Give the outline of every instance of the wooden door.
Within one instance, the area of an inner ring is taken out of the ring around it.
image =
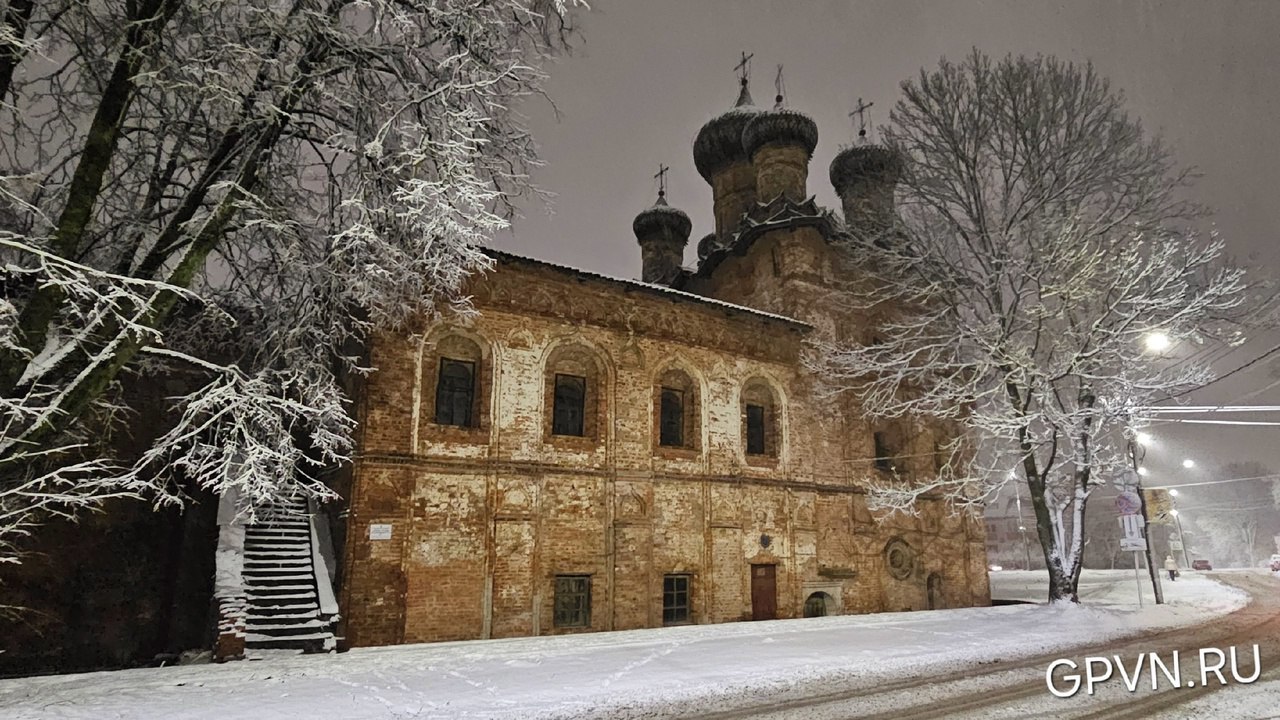
[[[751,565],[752,579],[751,585],[752,607],[752,620],[768,620],[776,618],[776,565]]]

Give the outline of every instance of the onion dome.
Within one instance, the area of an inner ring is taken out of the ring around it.
[[[829,167],[829,179],[836,191],[841,194],[854,183],[860,180],[875,179],[891,182],[896,182],[902,170],[902,158],[897,152],[885,146],[872,144],[863,144],[845,148],[836,155]]]
[[[669,206],[665,199],[665,192],[660,191],[658,198],[654,205],[638,214],[633,221],[633,232],[638,240],[642,242],[650,238],[675,239],[682,243],[687,241],[692,228],[691,220],[685,212]]]
[[[709,183],[716,172],[735,161],[745,161],[749,159],[743,149],[742,142],[743,130],[752,118],[762,113],[761,109],[755,106],[749,91],[747,81],[742,79],[740,95],[734,107],[708,121],[699,131],[694,142],[693,150],[695,166],[701,176]]]
[[[709,233],[697,243],[697,256],[700,262],[703,260],[719,247],[719,244],[715,233]]]
[[[755,115],[744,128],[741,141],[746,157],[751,158],[759,148],[769,143],[779,143],[803,147],[810,156],[817,145],[818,133],[816,124],[810,117],[798,111],[776,106],[775,109]]]

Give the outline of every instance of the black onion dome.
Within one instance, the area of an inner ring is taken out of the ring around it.
[[[795,110],[781,108],[758,114],[744,128],[741,143],[748,158],[752,157],[758,149],[770,142],[776,142],[801,146],[811,155],[818,141],[818,130],[815,122],[805,114]]]
[[[709,183],[716,172],[736,160],[748,160],[742,146],[742,132],[752,118],[760,114],[762,110],[754,105],[748,87],[744,84],[734,107],[708,121],[699,131],[694,142],[693,150],[695,166],[701,176]]]
[[[902,158],[897,152],[881,145],[859,145],[846,148],[838,153],[830,165],[829,176],[832,185],[839,193],[857,179],[878,178],[883,180],[896,181],[902,170]]]
[[[663,196],[659,195],[655,205],[639,213],[633,221],[633,231],[638,240],[650,237],[657,232],[664,231],[677,238],[686,242],[692,228],[691,220],[686,213],[676,208],[670,207]]]

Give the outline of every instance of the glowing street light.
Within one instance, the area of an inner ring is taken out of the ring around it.
[[[1182,461],[1182,466],[1187,469],[1191,469],[1195,466],[1195,462],[1191,459],[1187,458]]]
[[[1137,473],[1141,476],[1145,477],[1149,475],[1149,470],[1144,466],[1142,466],[1137,469]]]
[[[1159,353],[1165,351],[1171,346],[1172,342],[1168,334],[1162,331],[1154,331],[1147,334],[1144,339],[1145,346],[1150,351]]]
[[[1170,489],[1169,492],[1170,496],[1175,497],[1177,497],[1179,494],[1177,489]]]
[[[1153,439],[1149,433],[1143,432],[1137,432],[1135,436],[1135,441],[1139,444],[1145,446],[1150,445]]]

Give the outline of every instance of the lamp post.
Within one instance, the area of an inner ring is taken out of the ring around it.
[[[1163,594],[1158,575],[1153,562],[1150,526],[1145,493],[1142,488],[1142,480],[1136,443],[1131,438],[1128,442],[1128,449],[1134,473],[1136,489],[1140,502],[1140,511],[1142,519],[1142,533],[1146,541],[1145,556],[1152,585],[1156,605],[1163,604]],[[1135,567],[1138,562],[1135,557]]]
[[[1026,528],[1023,520],[1022,509],[1020,494],[1020,488],[1015,484],[1015,497],[1018,515],[1018,528],[1021,538],[1021,542],[1024,552],[1026,565],[1025,563],[1024,570],[1031,570],[1031,564],[1029,548],[1026,535]]]
[[[1187,545],[1181,523],[1179,511],[1176,508],[1171,511],[1178,529],[1178,537],[1182,548],[1182,552],[1184,559],[1184,567],[1190,570],[1190,561],[1188,556]]]

